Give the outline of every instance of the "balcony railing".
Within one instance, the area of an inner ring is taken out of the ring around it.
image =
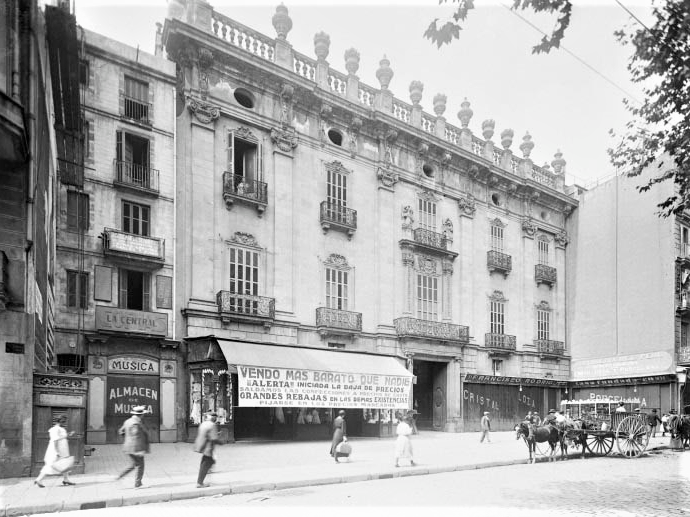
[[[259,322],[269,327],[275,317],[275,299],[267,297],[252,295],[234,293],[230,291],[222,290],[217,293],[217,300],[218,310],[224,324],[234,320],[254,322]]]
[[[690,292],[686,291],[681,291],[677,296],[677,311],[682,314],[687,314],[690,310]]]
[[[516,351],[516,336],[512,335],[499,334],[495,333],[485,333],[485,348],[495,349],[499,350],[510,351]]]
[[[223,177],[223,197],[226,204],[226,208],[230,210],[236,200],[250,203],[255,205],[260,215],[262,214],[266,207],[268,199],[267,190],[267,184],[257,180],[248,180],[242,175],[229,172],[224,172]]]
[[[159,171],[146,166],[130,162],[114,160],[115,180],[116,184],[157,193],[159,192]]]
[[[447,239],[445,235],[422,228],[416,228],[414,231],[414,241],[419,244],[440,250],[447,250]]]
[[[126,118],[133,120],[140,123],[150,125],[151,123],[150,117],[152,113],[152,105],[149,103],[121,93],[122,103],[122,110],[121,115]]]
[[[512,257],[509,255],[495,250],[491,250],[487,252],[487,266],[490,271],[493,272],[495,271],[500,272],[507,276],[507,274],[511,272],[512,268]]]
[[[557,276],[557,272],[556,268],[543,264],[535,264],[535,280],[538,285],[543,283],[551,286],[556,283]]]
[[[327,200],[320,203],[320,221],[324,234],[332,227],[347,233],[350,239],[357,228],[357,211],[340,205],[335,203],[329,203]]]
[[[320,333],[325,334],[342,334],[359,333],[362,329],[362,315],[361,313],[322,307],[316,308],[316,324]]]
[[[690,259],[690,244],[686,243],[681,243],[680,246],[679,253],[679,257],[685,259]]]
[[[466,343],[469,341],[469,327],[465,326],[433,321],[424,320],[408,317],[402,317],[394,320],[397,335],[400,337],[409,337]]]
[[[677,363],[690,363],[690,347],[686,346],[679,346],[681,347],[677,347]]]
[[[540,354],[552,355],[557,356],[561,356],[565,355],[565,346],[564,342],[560,341],[548,340],[543,339],[541,340],[534,340],[534,344]]]
[[[134,260],[160,265],[164,261],[165,253],[164,239],[133,234],[116,229],[104,228],[102,236],[104,253],[108,256],[117,258],[121,258],[127,261]]]

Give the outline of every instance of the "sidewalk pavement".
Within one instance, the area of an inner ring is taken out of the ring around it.
[[[354,454],[337,465],[329,455],[330,441],[290,442],[240,442],[216,447],[216,464],[205,480],[211,487],[196,489],[196,479],[200,458],[189,443],[151,444],[151,454],[147,455],[142,488],[134,490],[134,472],[118,482],[114,479],[130,461],[121,451],[121,445],[98,445],[90,458],[85,456],[86,474],[70,476],[76,486],[62,486],[62,476],[47,477],[43,482],[46,488],[35,487],[32,478],[0,479],[0,517],[40,513],[121,506],[186,499],[222,494],[232,494],[420,475],[525,463],[529,455],[524,440],[516,441],[514,432],[493,432],[490,443],[479,444],[479,433],[449,433],[422,431],[412,438],[416,466],[394,467],[394,438],[350,438]],[[669,438],[658,437],[651,439],[647,450],[667,448]],[[580,452],[570,450],[569,458],[579,458]],[[614,443],[613,455],[618,451]]]

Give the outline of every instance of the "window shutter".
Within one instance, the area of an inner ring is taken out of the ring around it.
[[[258,144],[257,151],[258,156],[257,157],[257,170],[256,179],[263,182],[264,175],[263,172],[263,144]]]
[[[128,295],[127,290],[127,270],[121,269],[119,271],[119,304],[118,304],[120,308],[127,308],[127,299]]]
[[[67,191],[67,224],[68,228],[73,229],[77,228],[78,199],[78,193],[73,191]]]
[[[79,284],[79,296],[80,302],[79,307],[81,308],[88,309],[88,273],[79,273],[78,275],[80,280]]]
[[[147,273],[142,275],[142,289],[143,293],[142,308],[147,311],[151,309],[150,300],[150,286],[151,288],[150,274]]]
[[[82,194],[78,194],[79,204],[79,228],[83,230],[88,230],[89,226],[89,196],[86,194]]]
[[[228,134],[227,160],[227,171],[234,175],[234,132],[230,131]]]
[[[75,307],[77,303],[76,282],[76,273],[67,270],[67,307]]]
[[[681,288],[681,269],[679,265],[676,265],[676,292],[680,294]]]
[[[112,268],[105,266],[96,265],[94,273],[94,299],[102,301],[112,301]]]

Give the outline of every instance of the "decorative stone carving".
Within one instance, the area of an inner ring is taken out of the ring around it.
[[[442,226],[442,232],[445,237],[450,240],[454,239],[453,238],[453,224],[450,218],[447,218],[443,221]]]
[[[414,266],[414,256],[412,253],[408,252],[403,252],[402,255],[402,262],[405,267],[410,267]]]
[[[523,141],[521,145],[520,144],[520,149],[523,153],[523,158],[528,159],[531,153],[531,152],[535,145],[532,139],[532,137],[527,131],[523,137]]]
[[[535,304],[536,309],[539,310],[550,311],[552,310],[548,301],[543,300],[539,302],[541,303]]]
[[[477,179],[479,175],[479,168],[477,165],[473,164],[468,168],[468,176],[472,179]]]
[[[377,177],[381,185],[386,188],[392,189],[399,179],[398,174],[392,171],[388,168],[383,167],[379,167],[377,171]]]
[[[494,133],[495,127],[495,121],[491,119],[488,119],[482,122],[482,134],[485,140],[490,141]]]
[[[348,143],[351,157],[355,158],[357,151],[357,138],[361,129],[363,123],[361,118],[355,116],[352,119],[349,129],[348,137],[350,138]]]
[[[320,125],[319,138],[322,148],[326,142],[327,122],[330,118],[332,114],[332,107],[329,105],[324,103],[321,107],[319,114],[319,121]]]
[[[427,190],[423,190],[419,192],[418,191],[417,197],[423,200],[436,203],[440,200],[440,197],[436,195],[431,191]]]
[[[386,168],[393,164],[392,145],[397,139],[398,133],[395,129],[389,129],[385,132],[384,143],[384,150],[383,161]]]
[[[252,234],[241,232],[235,232],[230,239],[230,243],[231,242],[247,246],[255,247],[259,247],[259,246],[255,238]]]
[[[495,290],[488,296],[491,301],[502,302],[506,302],[507,300],[505,297],[503,292],[499,290]]]
[[[508,150],[512,144],[514,135],[514,131],[511,129],[506,129],[501,132],[501,143],[502,147],[506,150]]]
[[[202,100],[189,96],[187,98],[188,102],[187,106],[190,112],[193,113],[198,121],[205,124],[209,124],[218,118],[220,114],[220,108]]]
[[[506,224],[499,218],[497,217],[489,221],[491,226],[495,226],[501,228],[505,228],[506,226]]]
[[[271,140],[280,150],[286,153],[290,153],[298,144],[298,140],[296,134],[295,129],[291,127],[283,127],[279,128],[273,128],[271,131]]]
[[[445,275],[449,275],[453,274],[453,270],[454,271],[452,262],[448,260],[443,260],[442,263],[442,273]]]
[[[346,258],[343,255],[332,253],[327,258],[324,262],[324,266],[331,267],[337,269],[349,270],[351,268],[348,263]]]
[[[562,158],[563,154],[560,150],[556,150],[558,151],[554,155],[554,159],[551,163],[554,169],[555,174],[561,174],[565,173],[565,169],[566,161]]]
[[[425,275],[434,276],[438,275],[438,265],[436,260],[426,256],[418,255],[417,258],[416,270],[421,273]]]
[[[345,64],[346,69],[350,75],[354,76],[358,70],[359,66],[360,59],[360,55],[358,51],[352,47],[344,52]]]
[[[470,103],[466,97],[461,104],[461,108],[458,113],[457,116],[461,123],[463,129],[467,128],[471,119],[473,115],[473,111],[470,107]]]
[[[376,76],[380,83],[382,90],[387,90],[394,73],[390,66],[390,62],[385,55],[384,55],[379,64],[380,65],[376,72]]]
[[[468,195],[463,196],[458,199],[458,206],[461,212],[461,214],[469,217],[473,217],[476,211],[475,197],[471,194],[466,194]]]
[[[315,54],[319,61],[325,61],[329,53],[330,41],[330,36],[322,31],[315,34],[314,39],[314,46]]]
[[[532,237],[536,234],[537,228],[537,227],[534,223],[531,218],[527,218],[522,221],[522,229],[526,236]]]
[[[341,162],[337,160],[333,160],[333,161],[325,163],[325,167],[326,171],[334,172],[340,174],[348,175],[352,173],[352,170],[345,168]]]
[[[276,9],[276,11],[272,18],[272,23],[276,32],[278,39],[285,40],[289,31],[291,30],[292,26],[292,21],[288,14],[288,10],[282,2]]]
[[[281,88],[280,94],[281,104],[281,118],[280,116],[281,125],[284,126],[289,125],[290,121],[289,118],[289,114],[292,101],[294,94],[294,86],[287,84],[283,84]]]
[[[551,240],[549,236],[543,233],[539,233],[536,238],[537,241],[545,242],[547,243],[551,242]]]
[[[510,183],[507,188],[507,192],[511,195],[515,195],[517,191],[518,187],[519,186],[515,183]]]
[[[246,140],[258,142],[258,139],[252,132],[249,128],[242,126],[234,130],[234,135],[244,140]]]
[[[565,230],[561,230],[556,234],[554,238],[556,242],[560,247],[564,247],[568,244],[569,240],[568,234]]]
[[[410,205],[407,205],[402,208],[402,214],[403,228],[412,228],[414,221],[414,211]]]
[[[210,69],[213,63],[213,54],[211,50],[204,48],[198,48],[198,61],[199,87],[201,96],[204,101],[207,97],[209,85],[209,77]]]
[[[446,109],[447,98],[448,97],[444,94],[439,93],[434,96],[433,101],[433,106],[434,112],[437,117],[442,117]]]
[[[72,378],[68,378],[60,376],[53,376],[49,374],[45,374],[41,375],[34,375],[34,384],[35,386],[60,388],[72,390],[86,390],[87,388],[86,380]]]
[[[410,99],[413,105],[417,106],[421,100],[423,91],[423,83],[417,80],[413,80],[410,84],[409,89],[410,95]]]

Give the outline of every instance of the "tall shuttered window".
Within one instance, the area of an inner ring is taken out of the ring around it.
[[[123,201],[122,216],[122,230],[127,233],[144,236],[149,236],[150,228],[150,209],[148,206],[126,201]]]
[[[326,268],[326,305],[328,308],[342,310],[348,310],[348,272],[331,268]]]
[[[89,224],[89,195],[75,191],[67,191],[67,225],[69,229],[76,230],[88,230]]]
[[[417,318],[425,320],[434,321],[438,321],[438,278],[430,276],[418,274],[417,277]]]
[[[119,307],[134,310],[146,311],[150,310],[150,287],[151,283],[150,274],[133,270],[119,269]]]
[[[505,303],[501,301],[492,300],[490,308],[490,328],[492,334],[505,334]]]
[[[241,248],[230,248],[230,291],[235,294],[258,296],[259,292],[259,256],[258,252]]]
[[[422,229],[433,231],[436,231],[437,226],[436,222],[437,208],[435,201],[419,198],[418,199],[419,225]]]
[[[86,309],[88,308],[88,273],[67,270],[67,306],[70,307]]]
[[[538,309],[537,312],[537,340],[550,340],[550,311],[546,310]]]
[[[539,264],[545,265],[549,265],[549,242],[544,240],[538,240],[538,256]]]
[[[491,224],[490,230],[491,246],[491,251],[503,252],[504,248],[504,229],[501,225],[495,224]]]

